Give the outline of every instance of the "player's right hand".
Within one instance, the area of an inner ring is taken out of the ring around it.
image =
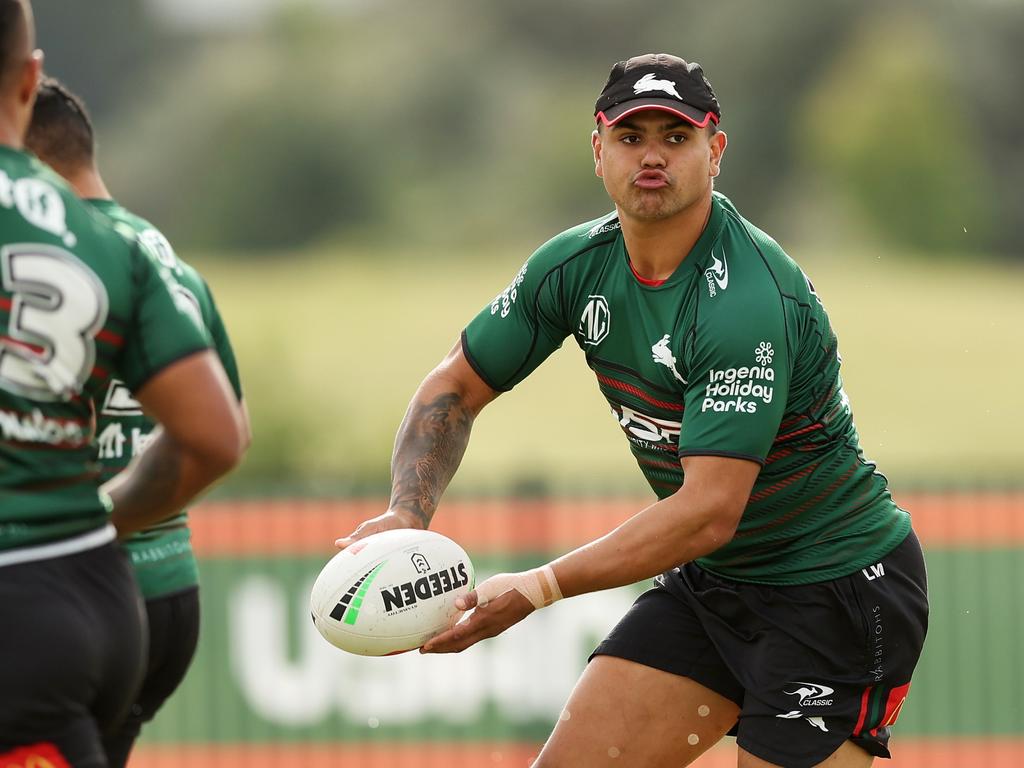
[[[354,531],[346,536],[336,539],[335,546],[340,549],[344,549],[358,540],[382,531],[408,528],[421,529],[425,527],[420,519],[411,513],[400,510],[390,509],[384,513],[360,523]]]

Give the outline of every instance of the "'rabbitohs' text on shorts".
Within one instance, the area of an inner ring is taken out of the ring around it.
[[[876,563],[836,580],[806,585],[770,586],[724,580],[690,562],[657,578],[657,586],[643,594],[593,654],[619,657],[690,678],[737,703],[741,710],[734,733],[740,746],[761,759],[790,768],[812,767],[827,758],[848,738],[874,756],[889,757],[888,738],[909,690],[912,673],[919,658],[928,625],[927,582],[922,550],[912,530],[900,545]]]

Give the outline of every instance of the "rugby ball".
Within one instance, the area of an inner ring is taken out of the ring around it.
[[[404,652],[421,646],[432,637],[449,628],[459,616],[454,600],[473,589],[475,582],[474,568],[465,551],[451,539],[432,531],[413,529],[399,529],[381,532],[359,540],[337,554],[323,567],[311,591],[311,615],[317,630],[331,644],[350,653],[367,656],[380,656]]]

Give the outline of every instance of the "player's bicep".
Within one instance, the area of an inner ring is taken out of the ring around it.
[[[557,274],[539,251],[526,263],[508,286],[468,324],[462,335],[463,353],[475,372],[495,391],[508,391],[525,378],[561,345],[571,331],[564,319],[557,289]]]
[[[709,509],[718,523],[732,531],[737,527],[747,504],[753,487],[761,468],[758,462],[746,459],[718,456],[697,455],[682,458],[681,462],[684,472],[683,492],[690,493]]]

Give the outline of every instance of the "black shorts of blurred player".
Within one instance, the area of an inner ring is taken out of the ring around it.
[[[142,602],[127,555],[113,542],[79,553],[1,566],[0,576],[0,656],[5,662],[0,667],[0,765],[48,764],[78,768],[106,768],[109,762],[103,745],[126,714],[141,681],[145,659],[146,627]]]
[[[198,586],[182,592],[149,600],[145,604],[150,629],[148,664],[142,686],[124,722],[106,742],[110,768],[122,768],[127,764],[130,753],[143,725],[151,720],[184,679],[196,651],[199,636],[200,608]]]
[[[841,579],[822,583],[778,587],[728,581],[689,563],[658,578],[656,587],[643,594],[593,654],[614,656],[688,678],[734,702],[739,709],[738,720],[729,734],[736,736],[739,747],[768,762],[790,768],[808,768],[822,762],[848,740],[875,757],[889,757],[889,727],[896,721],[924,643],[928,615],[926,573],[921,547],[914,532],[878,563]],[[698,711],[705,718],[712,712]]]

